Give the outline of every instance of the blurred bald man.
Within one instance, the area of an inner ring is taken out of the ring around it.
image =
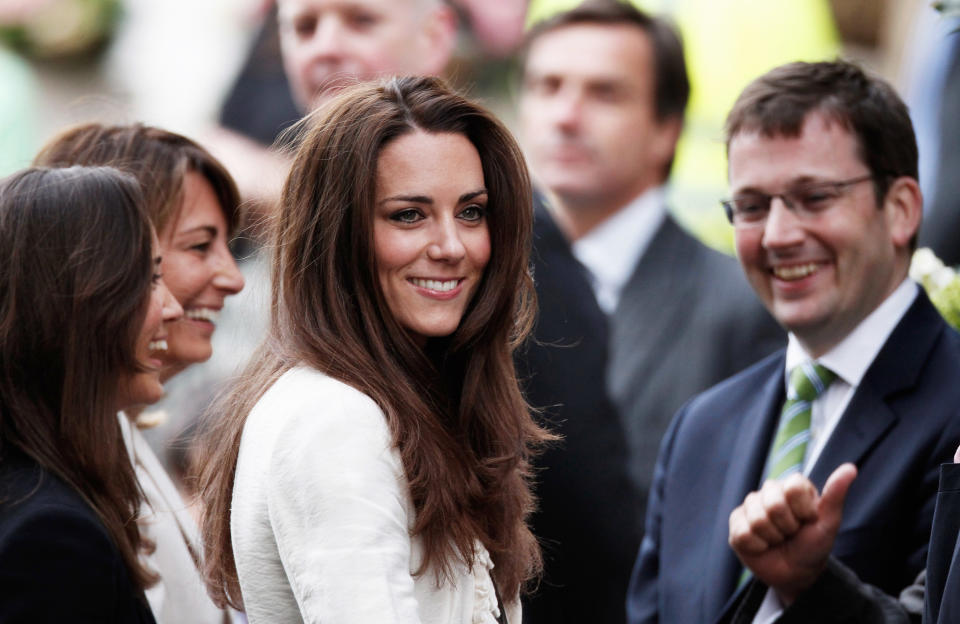
[[[277,0],[280,48],[291,95],[300,112],[306,114],[320,106],[342,87],[360,82],[393,75],[441,75],[454,51],[457,24],[455,12],[444,0]],[[261,206],[272,206],[278,201],[281,188],[289,167],[287,159],[247,137],[222,126],[202,136],[202,142],[226,165],[236,179],[244,197]],[[260,63],[262,59],[253,58],[250,63]]]
[[[284,66],[295,102],[305,113],[315,108],[342,86],[390,75],[440,75],[451,57],[456,31],[456,22],[453,10],[441,0],[278,0],[280,40]]]

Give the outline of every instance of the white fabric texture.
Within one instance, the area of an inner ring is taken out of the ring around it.
[[[139,482],[147,499],[141,508],[141,533],[155,544],[155,551],[149,555],[141,554],[141,560],[161,577],[159,582],[146,590],[146,597],[158,624],[216,624],[225,622],[226,613],[215,606],[207,593],[194,556],[202,555],[198,529],[178,491],[141,433],[121,411],[118,416],[122,434]]]
[[[393,446],[384,414],[368,396],[311,368],[299,367],[286,372],[262,397],[251,412],[244,427],[235,478],[231,517],[233,548],[246,612],[250,623],[289,622],[371,624],[495,624],[498,611],[489,569],[493,566],[485,549],[478,542],[476,560],[472,571],[461,561],[454,562],[454,581],[438,585],[432,570],[414,577],[422,559],[422,543],[409,535],[415,516],[399,454]],[[518,602],[505,606],[510,624],[521,624]]]

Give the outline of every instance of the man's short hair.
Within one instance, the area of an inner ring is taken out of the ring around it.
[[[906,105],[886,81],[866,74],[859,66],[839,60],[832,62],[795,62],[778,67],[756,79],[744,89],[727,117],[725,129],[727,152],[733,138],[741,132],[757,132],[765,136],[799,137],[807,115],[815,111],[838,123],[853,135],[857,142],[859,155],[873,175],[878,204],[884,198],[891,182],[898,177],[905,176],[918,179],[918,152],[915,135]]]
[[[587,0],[575,8],[555,15],[534,25],[527,34],[522,50],[522,62],[524,69],[530,47],[542,35],[567,26],[583,24],[614,25],[629,25],[637,27],[647,35],[652,43],[654,72],[654,114],[659,121],[674,117],[683,117],[690,93],[690,86],[686,68],[682,43],[679,33],[673,25],[664,19],[648,15],[627,2],[615,0]]]

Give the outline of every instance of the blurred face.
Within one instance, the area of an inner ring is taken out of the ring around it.
[[[155,234],[153,240],[155,271],[147,305],[147,309],[135,345],[135,358],[141,370],[129,373],[120,385],[117,403],[117,410],[127,409],[154,403],[164,396],[160,378],[160,371],[163,366],[162,355],[167,345],[168,333],[165,325],[181,317],[182,309],[165,284],[160,273],[161,259],[159,252],[159,244]]]
[[[294,99],[303,111],[309,111],[321,105],[340,87],[351,84],[355,80],[364,81],[391,75],[438,75],[449,59],[452,48],[455,25],[451,10],[435,0],[278,0],[281,47],[285,68]]]
[[[814,357],[820,356],[844,338],[898,286],[906,274],[909,255],[908,243],[918,223],[908,221],[897,198],[904,184],[915,186],[902,180],[895,183],[879,209],[871,181],[848,186],[835,199],[811,216],[801,218],[785,206],[781,198],[774,198],[765,223],[735,227],[736,252],[747,276],[757,294],[780,324],[793,333]],[[820,183],[851,179],[871,173],[858,155],[855,137],[842,127],[815,112],[808,115],[799,137],[765,136],[751,131],[734,136],[729,145],[729,176],[732,196],[753,193],[781,193]]]
[[[533,42],[526,61],[521,107],[522,132],[532,167],[541,183],[554,192],[566,207],[582,206],[607,216],[647,189],[662,182],[664,169],[672,156],[680,127],[680,120],[656,121],[654,110],[653,48],[647,35],[638,27],[622,25],[575,24],[544,33]]]
[[[184,309],[182,318],[168,327],[168,350],[163,354],[164,381],[190,364],[207,360],[212,354],[211,339],[219,313],[227,296],[235,294],[243,288],[244,280],[228,248],[226,217],[212,188],[203,176],[195,172],[187,172],[184,181],[182,207],[178,215],[161,233],[164,279],[171,292]]]
[[[379,283],[394,319],[422,344],[429,337],[448,336],[456,330],[480,282],[490,256],[490,242],[486,217],[487,196],[479,153],[464,135],[444,133],[436,134],[417,131],[392,140],[382,151],[377,163],[377,183],[373,233]]]

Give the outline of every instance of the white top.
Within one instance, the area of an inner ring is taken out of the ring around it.
[[[160,575],[159,582],[145,591],[147,599],[157,624],[222,624],[227,616],[226,612],[216,607],[208,595],[197,565],[202,551],[197,526],[181,496],[141,433],[122,411],[118,416],[122,434],[139,482],[146,499],[141,508],[140,530],[142,535],[155,543],[155,551],[149,555],[141,553],[141,560],[153,571]]]
[[[666,217],[665,192],[663,187],[655,187],[645,192],[572,243],[571,250],[576,259],[590,272],[591,282],[599,307],[607,314],[613,314],[619,301],[622,291],[657,230]]]
[[[867,371],[882,347],[914,301],[918,292],[918,284],[907,278],[843,340],[816,361],[834,372],[837,376],[830,386],[811,403],[811,439],[807,446],[803,474],[808,476]],[[754,624],[771,624],[781,615],[783,606],[773,591],[768,589],[765,599],[753,620]],[[793,368],[813,358],[804,350],[792,332],[789,336],[785,360],[785,385]]]
[[[236,470],[231,515],[232,543],[246,612],[251,624],[281,622],[376,624],[495,624],[498,610],[489,570],[494,566],[480,543],[472,572],[461,560],[453,565],[455,582],[438,585],[432,570],[414,577],[422,557],[422,540],[410,536],[415,516],[399,454],[393,445],[384,414],[368,395],[310,368],[298,367],[284,373],[256,404],[245,423]],[[519,602],[505,605],[510,624],[521,624]]]

